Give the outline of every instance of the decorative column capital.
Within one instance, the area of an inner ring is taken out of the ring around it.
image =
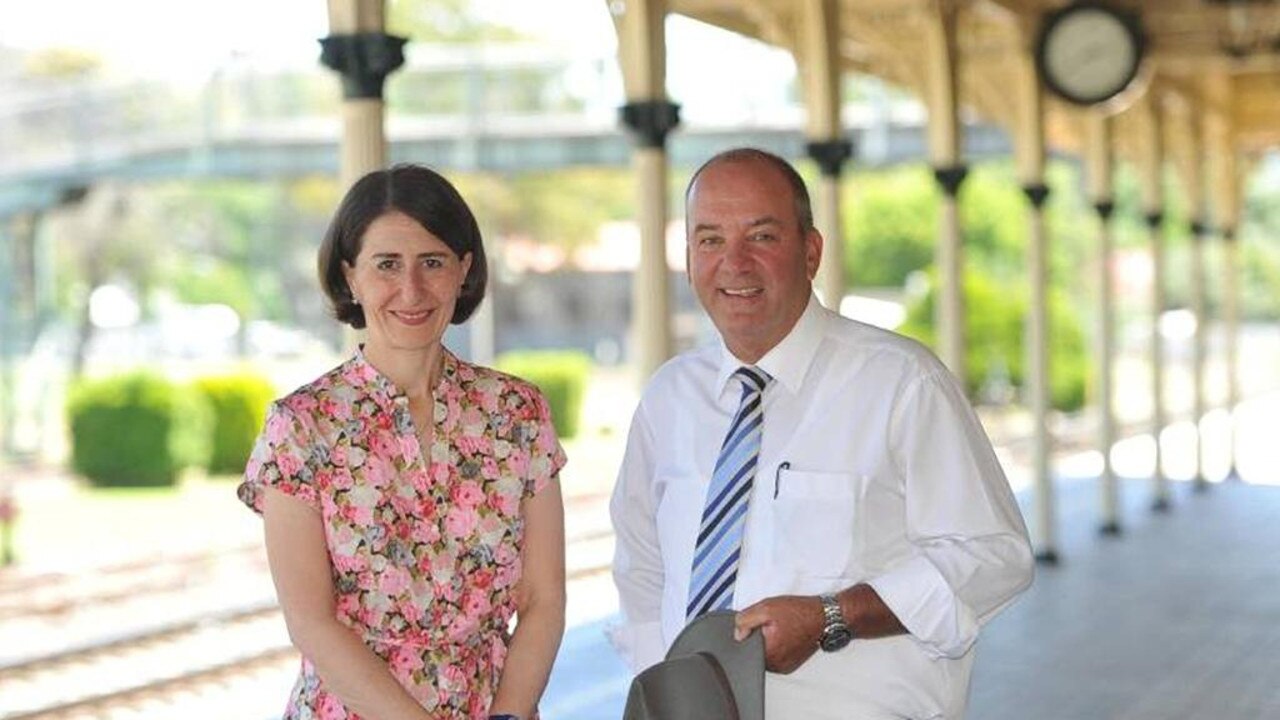
[[[358,33],[354,34],[334,34],[319,40],[322,48],[320,60],[327,67],[336,71],[342,76],[344,99],[382,99],[385,78],[404,63],[403,48],[408,39],[383,33]]]
[[[1194,239],[1198,241],[1204,240],[1210,231],[1209,227],[1206,223],[1199,219],[1193,219],[1188,223],[1188,228]]]
[[[805,147],[806,153],[819,167],[822,175],[833,178],[839,176],[845,162],[852,157],[853,145],[850,140],[842,138],[834,138],[829,140],[808,142]]]
[[[1094,206],[1095,211],[1099,217],[1104,222],[1109,221],[1114,212],[1115,204],[1113,200],[1108,198],[1095,201]]]
[[[1221,229],[1221,234],[1225,243],[1230,244],[1234,243],[1238,238],[1237,232],[1235,226],[1227,226]]]
[[[88,195],[90,191],[90,186],[78,183],[65,186],[59,191],[57,202],[58,206],[73,205],[82,202]]]
[[[1146,213],[1144,217],[1148,230],[1155,231],[1160,229],[1164,220],[1164,213],[1160,210],[1151,210]]]
[[[1041,208],[1047,199],[1050,193],[1050,189],[1045,183],[1035,183],[1023,185],[1022,189],[1029,202],[1037,209]]]
[[[628,102],[620,107],[619,116],[622,123],[631,131],[632,139],[639,147],[652,148],[663,148],[668,134],[679,124],[679,105],[666,100],[656,100]]]
[[[961,185],[967,176],[968,168],[964,163],[945,167],[934,167],[934,177],[945,194],[952,198],[957,196]]]

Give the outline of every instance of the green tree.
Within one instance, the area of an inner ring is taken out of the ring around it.
[[[844,187],[845,225],[847,242],[844,260],[846,280],[854,287],[879,286],[901,287],[911,273],[932,265],[938,223],[937,219],[938,205],[932,179],[923,168],[912,167],[856,174]]]
[[[390,33],[408,37],[415,41],[437,43],[460,44],[473,44],[481,42],[506,42],[523,39],[523,35],[513,28],[485,20],[476,13],[470,0],[393,0],[388,4],[387,27]]]
[[[1017,390],[1025,387],[1025,322],[1029,309],[1026,289],[1011,283],[1003,283],[972,267],[964,276],[964,301],[966,305],[966,390],[970,397],[979,398],[989,394],[999,395],[998,385],[1005,384]],[[1066,411],[1076,410],[1083,406],[1088,372],[1083,333],[1078,317],[1070,310],[1071,304],[1059,289],[1051,289],[1049,299],[1051,332],[1049,337],[1051,400],[1055,408]],[[937,348],[934,314],[936,282],[931,278],[928,291],[909,304],[907,320],[898,330],[932,347]]]

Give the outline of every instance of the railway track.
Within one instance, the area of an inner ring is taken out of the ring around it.
[[[0,624],[11,618],[64,615],[84,606],[125,601],[140,594],[176,592],[200,584],[202,578],[221,572],[243,572],[246,567],[265,571],[267,562],[260,542],[222,551],[194,553],[178,557],[150,559],[109,566],[78,573],[45,573],[29,576],[0,574]]]
[[[270,594],[230,606],[219,581],[229,569],[240,574],[241,587],[261,588],[269,582],[260,545],[228,551],[215,558],[193,556],[166,563],[132,563],[96,571],[93,578],[37,577],[30,612],[23,612],[19,582],[10,580],[0,587],[0,636],[19,639],[24,626],[35,626],[34,634],[42,637],[48,624],[78,623],[95,626],[96,633],[73,632],[79,640],[40,650],[24,646],[22,657],[6,660],[0,647],[0,720],[53,720],[87,718],[266,718],[281,707],[297,669],[298,655],[289,642],[278,607]],[[608,495],[576,495],[566,499],[566,535],[570,546],[568,575],[571,586],[598,583],[612,560],[612,533],[604,507]],[[176,608],[187,608],[184,615],[165,618]]]
[[[8,719],[65,717],[91,709],[96,717],[115,706],[130,704],[140,698],[188,690],[210,680],[235,676],[237,666],[245,666],[246,672],[264,664],[295,657],[273,598],[214,613],[205,613],[157,627],[30,658],[0,666],[0,717]]]

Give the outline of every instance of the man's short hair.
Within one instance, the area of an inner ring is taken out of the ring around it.
[[[739,147],[717,153],[697,168],[691,177],[685,191],[686,206],[693,186],[705,170],[720,163],[745,162],[760,162],[773,167],[786,179],[791,188],[796,215],[802,233],[814,229],[814,223],[811,199],[803,179],[791,164],[780,156],[765,150],[751,147]]]

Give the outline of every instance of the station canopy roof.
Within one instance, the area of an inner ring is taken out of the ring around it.
[[[1145,96],[1158,97],[1163,106],[1193,117],[1213,116],[1230,128],[1236,148],[1249,155],[1280,146],[1280,0],[1110,0],[1107,4],[1137,16],[1146,42],[1142,71],[1132,87],[1105,111],[1119,115],[1124,133],[1124,107]],[[924,95],[925,73],[923,27],[941,2],[959,7],[957,40],[961,105],[1008,128],[1015,112],[1010,59],[1030,51],[1045,15],[1070,3],[1059,0],[838,0],[840,24],[838,53],[843,69],[870,74]],[[670,11],[784,48],[795,49],[803,0],[669,0]],[[1083,110],[1078,106],[1049,97],[1046,124],[1049,146],[1070,152],[1080,148]]]

